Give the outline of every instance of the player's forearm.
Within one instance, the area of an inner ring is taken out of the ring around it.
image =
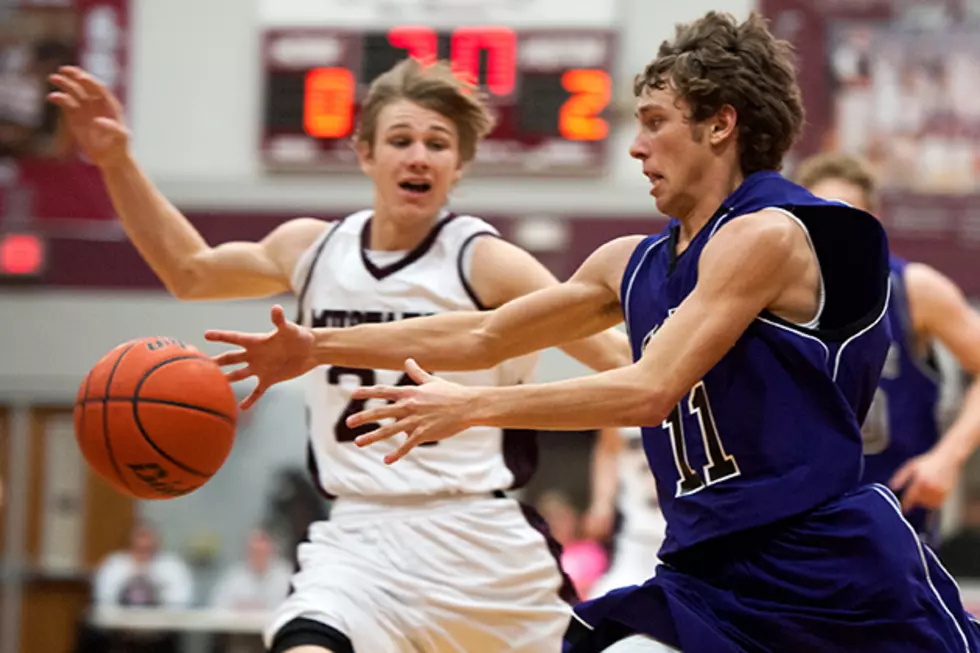
[[[424,368],[434,371],[452,371],[490,368],[498,362],[488,339],[481,330],[486,314],[475,311],[460,311],[381,324],[360,325],[348,328],[314,328],[313,365],[337,365],[381,369],[403,369],[406,359],[413,358]]]
[[[615,503],[619,481],[617,453],[605,446],[599,441],[594,450],[591,465],[591,502],[592,506],[612,509]],[[598,438],[603,438],[604,434],[600,432]],[[617,433],[614,437],[619,437]]]
[[[187,219],[155,187],[133,158],[127,158],[116,165],[102,169],[103,179],[116,212],[126,233],[142,257],[170,291],[177,296],[183,295],[185,289],[193,282],[192,257],[209,248],[208,244]]]
[[[638,426],[660,424],[670,411],[672,405],[666,394],[644,377],[639,365],[635,365],[585,377],[544,384],[483,389],[479,398],[475,401],[468,421],[473,425],[550,430],[580,430],[602,428],[608,426]]]
[[[627,366],[633,362],[629,341],[623,333],[615,329],[609,329],[588,338],[577,340],[561,346],[563,351],[581,363],[596,371],[605,371]]]
[[[957,418],[940,441],[937,446],[959,465],[963,465],[980,443],[980,377],[972,383],[965,396],[961,410]]]

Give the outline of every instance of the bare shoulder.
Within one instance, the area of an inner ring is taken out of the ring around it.
[[[913,327],[919,333],[930,331],[933,323],[966,306],[966,300],[961,290],[952,280],[931,266],[921,263],[909,263],[905,269],[904,280]]]
[[[617,238],[606,243],[595,250],[578,269],[573,276],[572,280],[601,286],[611,292],[618,300],[621,283],[627,267],[634,252],[647,236],[632,235]]]
[[[926,264],[909,262],[905,269],[904,281],[910,293],[926,296],[936,293],[959,293],[959,290],[953,281],[934,268]]]
[[[765,210],[739,217],[723,225],[705,247],[704,254],[701,258],[702,266],[706,263],[713,263],[718,257],[739,259],[745,261],[771,262],[775,263],[784,262],[795,254],[809,257],[811,253],[803,228],[790,216],[780,211]]]
[[[528,252],[512,243],[490,234],[475,239],[471,247],[470,269],[465,272],[473,291],[484,307],[495,308],[511,300],[543,288],[555,285],[559,282],[547,268]]]
[[[262,245],[268,255],[287,278],[290,277],[301,256],[333,222],[307,217],[300,217],[282,223],[266,236],[262,241]]]

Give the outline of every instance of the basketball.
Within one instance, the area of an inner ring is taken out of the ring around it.
[[[225,461],[233,445],[237,418],[237,404],[232,388],[219,367],[196,348],[171,338],[148,337],[127,342],[111,350],[94,365],[81,384],[74,409],[74,423],[77,442],[87,463],[119,492],[140,499],[170,499],[189,494],[206,483]]]

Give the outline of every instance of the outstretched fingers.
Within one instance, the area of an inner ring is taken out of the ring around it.
[[[220,342],[241,347],[247,347],[258,343],[266,337],[264,334],[260,335],[235,331],[213,330],[207,330],[204,335],[206,340],[214,342]]]

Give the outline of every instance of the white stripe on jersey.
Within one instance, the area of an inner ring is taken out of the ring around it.
[[[300,323],[309,326],[347,327],[364,322],[392,321],[422,315],[478,308],[466,285],[468,257],[463,255],[467,244],[480,234],[498,234],[494,228],[479,218],[468,216],[445,216],[434,226],[434,236],[390,265],[362,250],[362,233],[369,228],[371,210],[354,213],[335,225],[309,248],[300,259],[293,281],[294,291],[300,295]],[[530,461],[514,460],[520,453],[505,451],[504,433],[498,428],[477,427],[435,445],[417,448],[396,465],[385,465],[382,457],[396,447],[392,440],[361,449],[351,442],[356,435],[343,424],[346,415],[361,409],[351,398],[352,391],[360,385],[406,383],[402,371],[354,369],[320,365],[305,376],[312,451],[322,489],[335,496],[380,496],[486,492],[512,487],[515,477],[508,464],[527,465]],[[485,371],[442,373],[438,376],[467,385],[504,385],[524,382],[531,374],[538,355],[530,355]]]

